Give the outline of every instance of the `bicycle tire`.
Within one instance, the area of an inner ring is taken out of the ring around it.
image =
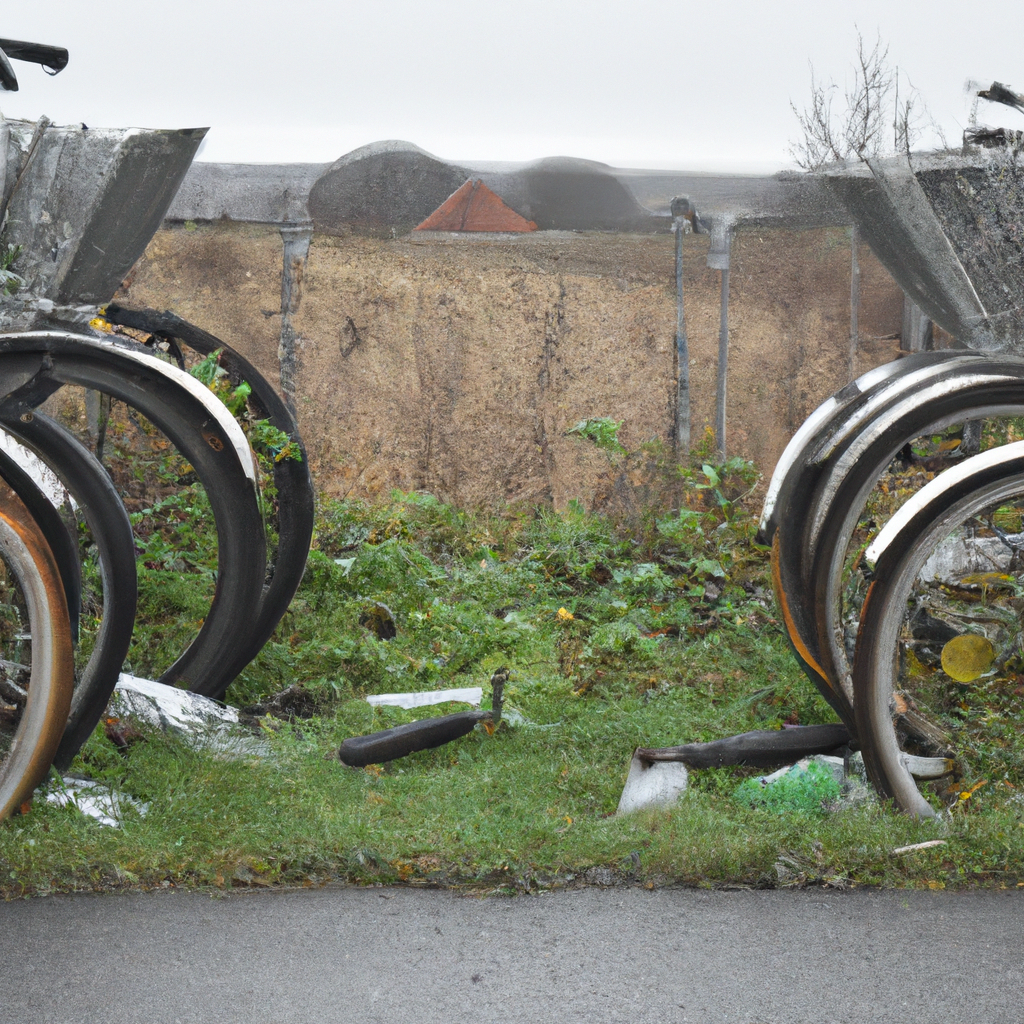
[[[38,331],[0,336],[0,361],[5,353],[44,352],[46,359],[41,373],[0,403],[0,423],[13,426],[43,399],[67,383],[103,391],[138,409],[160,428],[193,467],[207,491],[218,534],[218,576],[214,600],[196,639],[159,678],[167,684],[183,683],[203,695],[220,697],[231,680],[240,630],[257,616],[265,571],[265,541],[255,488],[255,476],[248,444],[237,423],[216,396],[188,374],[151,354],[104,340],[55,331]]]
[[[877,791],[906,813],[923,818],[935,814],[904,764],[889,710],[896,679],[894,656],[912,584],[937,541],[987,505],[1024,494],[1024,441],[980,453],[928,483],[901,507],[871,544],[865,558],[874,566],[873,578],[862,609],[853,670],[853,681],[858,728],[866,769]]]
[[[19,583],[26,603],[32,644],[30,677],[24,709],[20,716],[8,754],[0,766],[0,819],[7,817],[30,798],[36,786],[45,778],[63,731],[70,706],[74,675],[73,649],[64,591],[56,563],[41,531],[13,490],[7,485],[0,485],[0,554]]]

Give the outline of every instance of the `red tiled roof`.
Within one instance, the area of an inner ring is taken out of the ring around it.
[[[465,232],[527,232],[536,230],[536,224],[525,219],[509,207],[490,189],[480,180],[469,179],[414,230]]]

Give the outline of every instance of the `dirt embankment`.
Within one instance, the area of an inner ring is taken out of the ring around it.
[[[393,240],[314,236],[302,274],[300,299],[290,322],[297,333],[296,405],[318,485],[325,493],[375,494],[393,487],[427,490],[460,504],[591,499],[608,462],[604,455],[564,432],[583,417],[608,416],[625,422],[620,436],[628,447],[654,437],[669,443],[674,419],[675,367],[674,239],[668,235],[542,232],[521,236],[409,236]],[[731,275],[728,452],[748,456],[768,474],[793,430],[821,400],[849,380],[850,236],[837,228],[795,232],[747,229],[734,237]],[[120,302],[173,309],[238,348],[276,383],[281,316],[281,237],[272,229],[220,223],[159,232],[119,296]],[[691,356],[692,428],[695,440],[713,420],[719,321],[719,273],[706,268],[707,239],[690,235],[685,241],[686,312]],[[896,356],[903,294],[863,247],[858,372]]]

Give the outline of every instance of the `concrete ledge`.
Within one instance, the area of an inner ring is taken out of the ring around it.
[[[234,164],[195,162],[191,167],[167,214],[168,221],[213,221],[224,219],[245,222],[275,224],[309,221],[307,202],[311,187],[330,164]]]
[[[623,203],[635,203],[636,218],[602,216],[599,202],[566,213],[572,224],[552,209],[548,215],[554,225],[581,230],[613,230],[621,220],[623,230],[667,230],[670,200],[677,195],[687,195],[704,218],[794,228],[848,225],[851,221],[844,208],[812,177],[793,172],[762,176],[609,168],[603,174],[623,189]],[[308,202],[312,188],[334,164],[245,164],[193,163],[168,213],[168,221],[213,221],[224,219],[242,222],[276,224],[310,221]],[[548,176],[560,169],[560,161],[540,161],[530,164],[475,163],[450,167],[460,175],[479,177],[519,213],[517,201],[529,198],[528,182],[542,169]],[[382,224],[394,213],[390,208],[378,211]],[[391,192],[382,187],[377,193],[386,206]],[[581,161],[561,161],[574,165],[565,169],[567,178]],[[555,189],[558,197],[565,190]]]

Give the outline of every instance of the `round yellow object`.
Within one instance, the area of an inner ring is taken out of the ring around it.
[[[942,649],[941,662],[943,671],[953,679],[959,682],[969,682],[979,677],[990,668],[995,659],[996,653],[992,644],[986,637],[972,634],[963,634],[950,640]]]

